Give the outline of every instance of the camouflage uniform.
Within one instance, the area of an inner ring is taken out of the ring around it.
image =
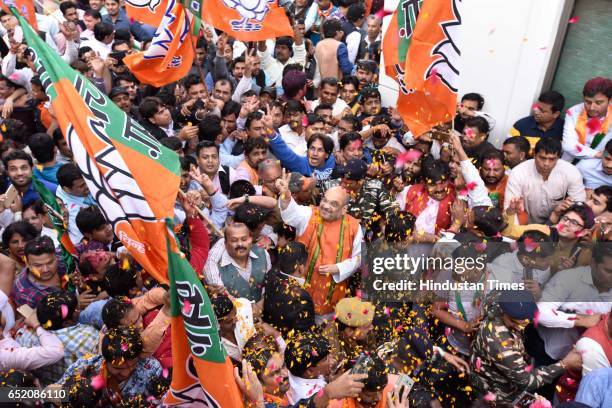
[[[521,335],[507,328],[501,318],[501,310],[495,305],[486,310],[486,318],[481,325],[471,345],[470,365],[473,369],[472,373],[472,383],[476,391],[483,394],[491,392],[497,395],[497,401],[512,402],[524,391],[532,392],[544,385],[550,383],[565,371],[559,363],[536,368],[529,364],[529,357],[526,353]]]
[[[347,208],[347,213],[355,218],[359,219],[366,240],[371,241],[380,236],[380,228],[375,227],[381,219],[388,219],[396,214],[399,210],[398,204],[390,195],[381,181],[374,179],[367,179],[356,197],[351,196]],[[340,179],[325,181],[323,188],[323,193],[329,188],[340,185]]]

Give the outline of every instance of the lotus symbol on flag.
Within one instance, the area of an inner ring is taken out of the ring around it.
[[[161,2],[161,0],[126,0],[127,3],[133,7],[138,8],[143,8],[148,7],[151,12],[154,12]]]
[[[234,31],[257,31],[261,30],[263,20],[270,10],[268,3],[274,3],[276,0],[223,0],[224,4],[229,8],[234,9],[239,13],[242,18],[241,20],[231,20],[230,22]]]

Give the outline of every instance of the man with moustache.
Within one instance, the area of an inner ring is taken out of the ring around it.
[[[601,159],[596,158],[592,159],[583,159],[576,166],[583,176],[585,187],[586,189],[593,190],[601,186],[612,186],[612,139],[606,145]]]
[[[253,244],[252,233],[244,223],[231,223],[225,228],[224,239],[216,243],[211,249],[209,258],[204,268],[204,275],[207,284],[225,288],[231,296],[245,298],[258,303],[262,298],[262,291],[265,277],[271,266],[269,255],[265,249]],[[220,257],[212,254],[221,251]],[[216,263],[214,259],[220,259]]]
[[[289,188],[290,174],[275,182],[280,193],[279,205],[284,223],[296,228],[297,240],[305,245],[309,249],[308,266],[306,273],[306,280],[307,290],[311,295],[313,299],[318,322],[324,321],[334,310],[335,305],[348,294],[347,280],[358,268],[361,256],[361,244],[363,240],[363,236],[358,220],[345,213],[348,200],[348,194],[341,186],[333,187],[326,191],[318,207],[309,207],[298,205],[293,199]]]
[[[503,153],[495,149],[491,149],[483,154],[479,172],[489,193],[493,206],[497,207],[503,211],[504,195],[508,178],[509,177],[505,174],[504,163],[504,157]]]

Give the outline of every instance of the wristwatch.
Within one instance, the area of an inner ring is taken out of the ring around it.
[[[249,195],[247,194],[245,194],[244,199],[245,197],[245,201],[243,202],[248,203],[249,203]]]

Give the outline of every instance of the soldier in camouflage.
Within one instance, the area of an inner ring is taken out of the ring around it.
[[[523,392],[532,393],[543,385],[551,383],[567,369],[581,370],[582,361],[580,355],[574,349],[559,362],[547,366],[533,367],[525,350],[522,338],[522,332],[529,322],[532,321],[537,311],[537,307],[530,292],[523,290],[521,291],[504,291],[499,294],[499,302],[490,302],[485,309],[485,317],[478,330],[471,347],[470,364],[472,368],[472,383],[476,391],[482,395],[492,393],[496,395],[496,401],[512,403],[520,397]]]
[[[347,213],[359,220],[367,242],[373,241],[381,235],[380,222],[390,218],[398,214],[399,210],[398,204],[390,195],[381,181],[373,179],[366,179],[367,167],[366,163],[360,159],[352,159],[347,162],[343,169],[342,178],[326,181],[323,187],[323,192],[328,189],[335,186],[340,185],[350,192],[350,196],[347,208]]]

